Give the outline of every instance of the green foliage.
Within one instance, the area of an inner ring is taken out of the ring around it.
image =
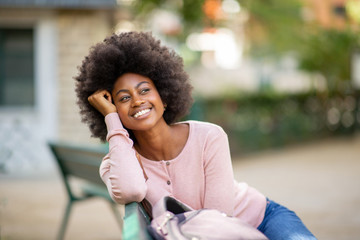
[[[324,76],[327,82],[328,91],[342,93],[351,90],[351,60],[354,50],[360,48],[360,31],[349,27],[341,30],[331,29],[325,29],[315,24],[305,23],[302,18],[302,3],[297,0],[244,0],[240,2],[250,12],[250,20],[248,24],[251,40],[251,49],[250,54],[255,57],[262,58],[270,56],[281,56],[283,53],[290,52],[297,56],[302,70],[314,73],[319,73]],[[251,29],[255,29],[252,33]]]
[[[204,0],[187,0],[177,1],[155,0],[142,0],[140,1],[136,1],[133,9],[134,13],[137,17],[141,17],[145,19],[151,14],[153,10],[158,9],[165,9],[172,12],[176,14],[181,18],[183,26],[183,32],[177,36],[179,42],[184,42],[186,38],[190,33],[202,28],[205,21],[204,20],[205,16],[203,12],[202,7],[204,3]]]
[[[182,16],[183,20],[185,26],[184,27],[186,31],[191,31],[188,29],[192,29],[197,28],[197,26],[201,27],[203,23],[204,14],[202,10],[202,7],[204,3],[204,0],[183,0],[183,6],[176,11]]]
[[[149,13],[155,9],[158,8],[166,3],[166,0],[145,0],[143,1],[135,1],[135,3],[134,8],[137,15],[145,15]]]
[[[322,29],[318,28],[316,32],[306,35],[304,42],[299,48],[298,54],[300,62],[300,67],[305,70],[311,72],[317,72],[323,74],[328,81],[328,86],[330,91],[340,91],[342,82],[351,80],[351,58],[355,49],[359,48],[359,33],[349,30],[343,30],[341,31],[333,29]]]
[[[247,24],[247,28],[250,35],[253,47],[251,49],[252,55],[261,57],[270,54],[275,56],[294,49],[301,39],[304,26],[301,14],[301,3],[297,0],[243,0],[239,3],[249,12],[250,20]],[[252,31],[253,28],[258,30],[263,32],[261,33]],[[260,39],[256,36],[260,33]]]
[[[231,148],[233,155],[240,154],[271,148],[285,146],[287,145],[342,134],[350,135],[360,129],[360,111],[359,107],[360,99],[359,93],[356,95],[339,95],[335,93],[330,95],[319,95],[315,93],[308,93],[288,95],[278,94],[266,94],[244,95],[240,94],[229,97],[225,96],[208,99],[197,99],[188,118],[212,122],[222,126],[228,135]]]

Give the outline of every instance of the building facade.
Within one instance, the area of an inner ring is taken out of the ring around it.
[[[11,1],[1,0],[0,5],[0,173],[34,170],[39,167],[47,169],[49,156],[46,142],[54,140],[69,141],[76,143],[99,143],[91,138],[87,126],[81,123],[74,90],[75,82],[73,78],[78,72],[77,68],[88,53],[90,46],[102,40],[114,30],[114,17],[118,6],[115,1]]]

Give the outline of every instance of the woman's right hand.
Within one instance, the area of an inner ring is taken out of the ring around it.
[[[104,116],[105,116],[110,113],[117,112],[116,107],[112,102],[112,98],[110,92],[109,92],[106,90],[99,90],[97,91],[88,97],[88,100],[91,105],[96,109]]]

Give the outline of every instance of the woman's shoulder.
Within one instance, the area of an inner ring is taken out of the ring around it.
[[[226,134],[222,127],[216,124],[208,122],[193,120],[188,120],[181,123],[185,123],[189,124],[191,131],[195,132],[197,134],[207,134],[205,135],[212,134]]]

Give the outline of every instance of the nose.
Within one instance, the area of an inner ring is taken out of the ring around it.
[[[132,107],[137,107],[145,103],[146,102],[138,97],[133,97]]]

